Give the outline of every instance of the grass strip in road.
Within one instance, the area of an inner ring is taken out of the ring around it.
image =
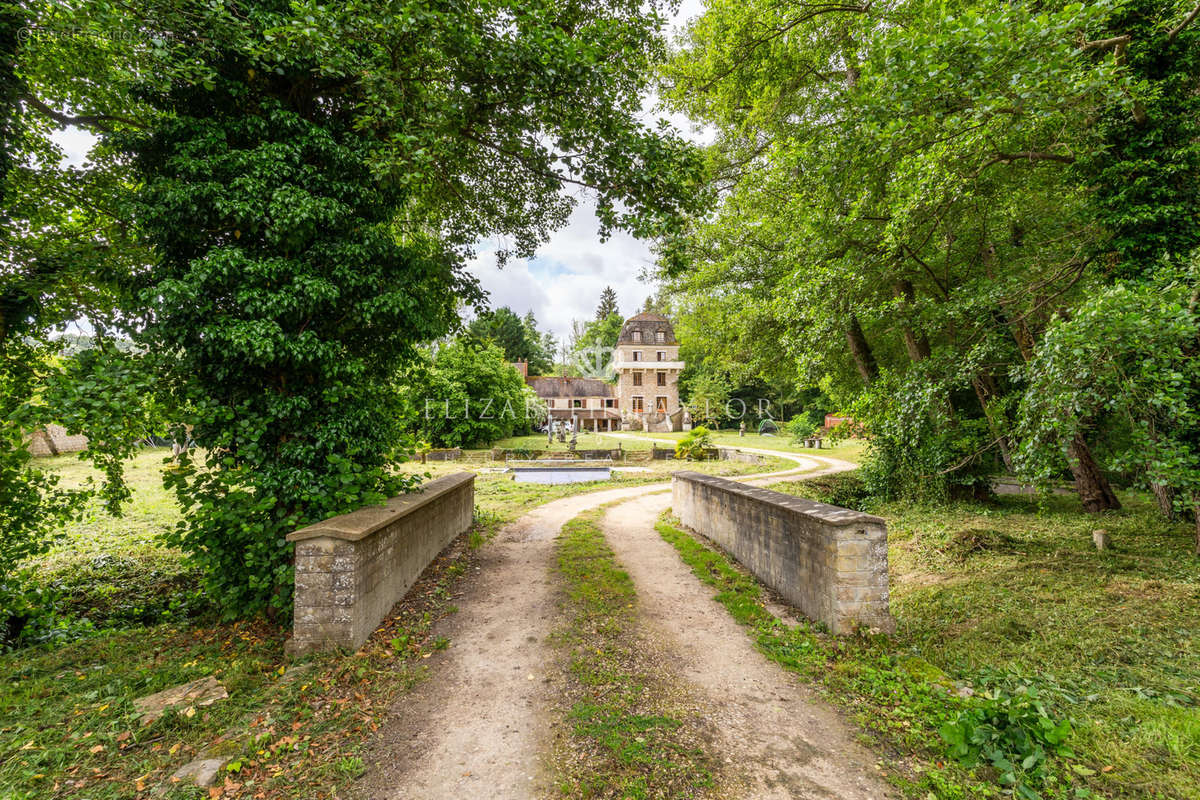
[[[559,538],[557,562],[565,593],[565,621],[555,633],[554,643],[563,650],[566,669],[563,688],[567,735],[556,744],[554,756],[559,794],[572,798],[699,798],[717,796],[716,762],[705,750],[706,735],[697,714],[687,710],[683,691],[673,683],[652,645],[638,631],[637,597],[630,577],[619,565],[598,524],[600,509],[576,517],[564,526]]]

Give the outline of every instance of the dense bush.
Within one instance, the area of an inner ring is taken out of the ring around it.
[[[674,452],[675,458],[690,460],[703,460],[707,457],[707,453],[713,446],[710,430],[703,426],[694,428],[677,442]]]
[[[401,380],[403,387],[401,392],[406,404],[405,425],[438,447],[484,447],[501,438],[528,433],[545,418],[545,405],[530,389],[499,347],[489,342],[480,345],[460,338],[439,347],[436,353],[406,371]]]
[[[783,428],[789,435],[792,441],[797,443],[811,437],[815,434],[819,427],[808,415],[797,415],[784,424]]]

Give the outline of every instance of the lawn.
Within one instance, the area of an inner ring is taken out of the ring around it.
[[[990,767],[970,772],[948,761],[938,728],[964,710],[976,709],[986,691],[1034,686],[1050,719],[1071,721],[1070,751],[1050,759],[1044,784],[1030,784],[1045,797],[1200,798],[1200,586],[1200,560],[1189,554],[1190,527],[1162,522],[1145,496],[1123,493],[1124,510],[1098,518],[1082,514],[1076,498],[1003,497],[990,504],[924,508],[893,504],[863,508],[888,519],[892,609],[899,626],[895,636],[831,639],[806,625],[787,631],[763,610],[763,593],[736,568],[669,522],[659,528],[750,630],[768,656],[822,685],[893,753],[896,779],[913,799],[999,796]],[[839,478],[777,485],[774,489],[856,506],[852,475]],[[1112,534],[1113,548],[1097,553],[1090,532],[1101,526]],[[964,686],[975,692],[973,699],[951,694]]]
[[[854,439],[842,440],[830,447],[830,440],[825,440],[825,447],[819,450],[802,446],[792,441],[789,435],[782,433],[778,436],[762,435],[748,432],[745,436],[741,436],[735,431],[711,431],[713,443],[724,446],[764,449],[801,454],[823,455],[857,463],[861,462],[866,440]],[[659,433],[648,433],[636,432],[631,435],[657,439],[666,443],[674,443],[688,434],[681,432]],[[621,439],[632,445],[637,440]],[[649,446],[653,443],[642,440],[644,445]]]

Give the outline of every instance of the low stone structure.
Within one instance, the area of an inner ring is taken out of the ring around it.
[[[88,437],[81,434],[70,435],[62,425],[50,424],[33,432],[28,443],[29,452],[36,457],[45,457],[78,452],[86,450],[88,446]]]
[[[461,448],[447,448],[445,449],[434,449],[427,452],[424,456],[423,461],[453,461],[462,457],[462,452]]]
[[[713,541],[810,618],[825,623],[834,634],[850,633],[857,624],[892,631],[895,623],[889,612],[886,523],[879,517],[694,472],[678,472],[673,477],[673,511],[686,526]]]
[[[428,482],[420,490],[390,499],[387,503],[329,519],[288,534],[287,541],[296,542],[294,627],[290,648],[296,654],[322,649],[357,648],[365,641],[416,580],[424,569],[452,540],[472,526],[474,506],[474,472],[461,472]]]

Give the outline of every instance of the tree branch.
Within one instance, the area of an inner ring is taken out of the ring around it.
[[[1084,41],[1080,46],[1080,50],[1105,49],[1112,47],[1120,47],[1128,44],[1131,40],[1131,36],[1127,34],[1125,35],[1100,40]]]
[[[69,115],[54,109],[30,93],[26,93],[20,98],[24,103],[41,114],[65,126],[95,127],[105,132],[113,132],[113,128],[108,123],[120,123],[143,130],[147,125],[138,121],[126,117],[115,115]]]
[[[979,167],[974,174],[976,178],[989,167],[999,163],[1011,163],[1021,161],[1050,161],[1059,163],[1070,164],[1076,162],[1073,156],[1041,151],[1023,151],[1014,153],[999,153]]]
[[[1180,33],[1200,15],[1200,4],[1198,4],[1180,23],[1168,33],[1168,43],[1173,43]]]

